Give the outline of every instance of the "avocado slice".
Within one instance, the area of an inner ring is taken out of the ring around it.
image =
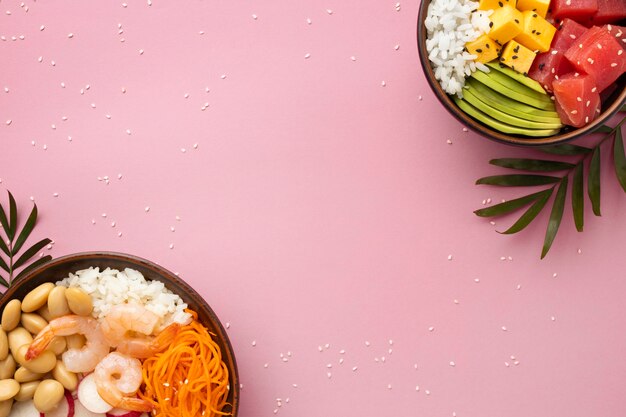
[[[528,120],[516,117],[499,110],[495,107],[493,107],[481,101],[479,97],[472,92],[475,91],[471,88],[464,89],[464,100],[486,114],[495,119],[511,125],[529,129],[558,129],[563,127],[560,121],[551,123],[541,122]]]
[[[558,124],[562,127],[560,118],[557,112],[541,110],[515,100],[509,98],[488,87],[475,79],[470,78],[466,80],[466,88],[471,90],[472,94],[489,106],[508,114],[522,119],[553,124]]]
[[[452,98],[458,106],[466,113],[477,120],[501,132],[509,134],[514,134],[533,137],[542,137],[555,135],[561,130],[557,129],[528,129],[521,127],[513,126],[499,121],[482,112],[467,102],[455,96]]]
[[[550,96],[544,92],[539,92],[532,89],[524,85],[502,72],[498,71],[490,71],[487,75],[495,81],[526,96],[538,99],[547,102],[551,102]]]
[[[476,71],[470,76],[504,95],[513,99],[537,108],[545,110],[554,111],[555,109],[555,105],[547,95],[542,96],[541,94],[527,87],[496,71],[492,71],[488,74],[478,71]],[[495,80],[496,74],[500,75],[503,83]],[[534,94],[533,96],[522,93],[523,89]]]
[[[486,64],[487,66],[504,74],[512,78],[530,88],[542,94],[548,94],[545,90],[541,85],[541,84],[529,77],[499,63],[495,61],[493,61]]]

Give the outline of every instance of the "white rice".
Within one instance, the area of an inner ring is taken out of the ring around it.
[[[465,78],[478,69],[485,72],[489,71],[485,65],[474,61],[477,57],[464,50],[465,44],[474,40],[483,34],[489,32],[490,26],[489,15],[494,11],[478,11],[478,2],[467,0],[432,0],[429,5],[425,25],[427,32],[426,46],[435,76],[446,93],[462,97],[462,92],[465,82]]]
[[[68,277],[56,283],[56,285],[80,288],[92,297],[94,308],[92,315],[98,319],[105,317],[112,306],[125,303],[139,303],[162,319],[158,327],[161,329],[174,322],[184,324],[189,323],[192,316],[184,311],[188,306],[179,295],[172,293],[161,281],[147,281],[141,273],[135,270],[128,268],[122,271],[108,268],[100,272],[99,268],[90,267],[89,269],[81,270],[74,273],[70,273]]]

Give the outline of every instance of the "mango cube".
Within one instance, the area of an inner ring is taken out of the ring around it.
[[[505,65],[523,74],[527,74],[537,54],[514,40],[510,40],[504,48],[500,57],[500,62]]]
[[[479,4],[478,9],[481,10],[490,10],[494,9],[508,5],[516,9],[516,4],[517,0],[479,0]]]
[[[488,36],[501,45],[516,37],[523,29],[523,17],[522,12],[508,5],[503,5],[505,6],[495,9],[490,18],[492,24]]]
[[[552,40],[556,32],[556,28],[549,22],[542,17],[538,13],[531,11],[525,11],[522,13],[523,17],[523,30],[513,39],[531,50],[542,52],[547,52],[550,48]]]
[[[546,17],[550,4],[550,0],[517,0],[517,9],[521,11],[534,11],[540,16],[544,18]]]
[[[485,34],[484,34],[475,40],[466,44],[465,47],[470,54],[478,56],[475,61],[483,63],[489,62],[497,58],[501,49],[501,47]]]

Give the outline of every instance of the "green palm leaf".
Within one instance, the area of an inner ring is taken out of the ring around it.
[[[516,233],[522,230],[528,226],[536,217],[541,211],[544,207],[552,194],[554,189],[554,186],[540,193],[540,196],[535,202],[510,228],[503,232],[500,233],[505,234],[511,234]]]
[[[583,173],[583,166],[582,162],[577,165],[573,175],[572,192],[572,207],[575,225],[578,232],[582,232],[584,224],[584,196]]]
[[[18,253],[21,248],[28,237],[32,231],[35,225],[37,218],[37,208],[36,204],[35,204],[28,218],[13,247],[13,252]]]
[[[543,191],[535,193],[523,197],[512,200],[507,201],[488,207],[474,211],[475,214],[481,217],[492,217],[506,214],[514,211],[536,200],[545,192]]]
[[[558,189],[553,205],[548,224],[541,256],[542,260],[546,255],[551,247],[560,225],[564,209],[566,195],[567,191],[568,179],[566,175],[561,182]]]
[[[17,226],[17,208],[15,200],[12,194],[8,191],[9,199],[9,227],[7,233],[8,238],[12,241],[15,235],[16,230]]]
[[[40,266],[44,264],[52,259],[52,256],[48,255],[38,259],[24,268],[14,279],[17,280],[24,276],[31,271]]]
[[[502,158],[498,159],[493,159],[489,161],[490,164],[501,167],[521,170],[525,171],[542,172],[550,172],[567,170],[572,168],[576,165],[570,163],[558,161],[533,159],[517,158]]]
[[[14,269],[17,269],[27,262],[30,259],[38,252],[51,242],[51,239],[45,238],[36,243],[24,252],[17,260],[14,264]]]
[[[615,135],[615,139],[613,148],[614,158],[614,165],[617,178],[622,188],[626,193],[626,159],[624,146],[622,134],[621,129],[617,128]]]
[[[592,204],[593,211],[596,216],[601,216],[600,207],[600,149],[598,146],[594,151],[591,160],[589,169],[588,180],[588,194]]]
[[[576,145],[568,144],[561,144],[559,145],[555,145],[538,148],[538,150],[551,154],[567,156],[575,156],[588,154],[592,152],[592,149],[585,147]]]
[[[500,175],[484,177],[476,181],[476,184],[503,186],[530,186],[552,184],[560,181],[559,177],[541,175],[521,174],[513,174],[509,175]]]

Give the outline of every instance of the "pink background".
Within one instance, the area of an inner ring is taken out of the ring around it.
[[[575,233],[569,208],[548,259],[538,260],[547,216],[517,236],[498,235],[513,219],[497,220],[495,226],[471,213],[490,197],[494,202],[519,193],[473,184],[478,177],[502,172],[486,163],[493,157],[538,156],[537,152],[501,146],[467,131],[441,108],[426,84],[418,62],[415,37],[418,2],[389,0],[261,1],[128,1],[24,1],[0,2],[0,154],[1,202],[6,203],[5,189],[11,190],[26,215],[33,197],[42,213],[34,238],[53,238],[52,256],[90,250],[116,250],[149,258],[178,273],[202,294],[229,328],[243,384],[240,416],[498,416],[626,416],[626,317],[624,313],[626,224],[623,220],[626,200],[609,168],[603,171],[602,218],[593,217],[587,206],[585,233]]]

